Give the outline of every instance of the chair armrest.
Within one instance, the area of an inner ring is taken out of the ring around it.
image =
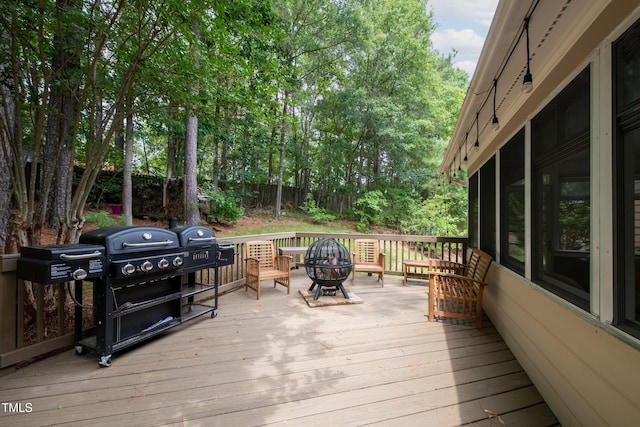
[[[247,258],[246,261],[246,272],[247,274],[258,275],[259,272],[260,264],[258,260],[254,258]]]
[[[293,258],[292,256],[281,255],[283,256],[275,256],[274,259],[274,264],[276,268],[277,269],[281,271],[289,271],[291,267],[291,263]]]
[[[383,267],[384,267],[385,259],[385,253],[381,252],[378,256],[378,264]]]
[[[466,287],[471,287],[480,294],[481,294],[485,286],[488,286],[485,282],[462,275],[454,274],[450,273],[436,272],[430,272],[430,285],[438,281],[444,283],[462,283]]]

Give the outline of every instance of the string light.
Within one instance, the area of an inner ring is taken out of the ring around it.
[[[494,79],[494,85],[493,110],[493,114],[492,125],[493,129],[497,131],[498,130],[500,126],[499,121],[496,114],[496,101],[497,83],[497,79]]]
[[[479,151],[479,112],[477,112],[476,115],[476,127],[477,135],[476,140],[474,144],[474,148],[476,152]]]
[[[523,80],[522,93],[530,93],[533,88],[532,75],[530,71],[530,57],[529,34],[529,23],[530,17],[526,17],[524,21],[524,28],[526,35],[527,60],[527,70],[524,76]]]

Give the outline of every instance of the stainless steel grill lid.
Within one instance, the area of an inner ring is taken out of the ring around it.
[[[107,255],[111,256],[124,255],[156,251],[166,251],[180,248],[178,237],[174,232],[167,229],[143,226],[112,226],[95,230],[82,234],[79,239],[80,243],[100,245],[104,246]]]
[[[177,234],[181,247],[188,248],[194,246],[209,246],[216,243],[215,233],[209,228],[201,226],[180,226],[169,229]]]

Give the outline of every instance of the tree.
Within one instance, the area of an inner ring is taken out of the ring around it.
[[[151,79],[151,64],[158,58],[169,57],[164,53],[173,50],[173,44],[184,31],[184,23],[209,6],[207,1],[149,0],[134,3],[123,1],[110,2],[61,0],[57,2],[8,1],[0,5],[2,34],[13,34],[14,44],[0,46],[12,73],[3,75],[2,86],[9,89],[2,101],[2,107],[15,106],[11,117],[3,116],[3,129],[9,129],[12,120],[17,132],[3,132],[2,144],[11,179],[14,208],[7,228],[9,235],[15,235],[19,245],[39,243],[44,217],[40,212],[47,212],[49,202],[38,194],[49,194],[56,176],[61,184],[57,188],[69,188],[74,164],[70,160],[67,165],[54,164],[55,173],[47,171],[38,179],[40,165],[59,158],[58,153],[66,150],[84,166],[84,172],[77,180],[75,191],[63,214],[58,212],[60,227],[59,242],[76,242],[84,223],[84,205],[116,132],[137,105],[142,107],[145,103],[134,101],[142,95],[135,90],[145,87],[140,77]],[[77,108],[68,108],[69,102],[60,103],[57,94],[64,94],[65,99],[72,99]],[[48,113],[62,110],[64,114],[53,117]],[[56,156],[47,155],[45,150],[53,150]],[[40,191],[36,189],[36,182],[41,182]],[[59,66],[54,65],[53,58],[60,62]],[[46,133],[47,121],[51,131]]]
[[[190,102],[187,106],[186,117],[185,152],[185,184],[184,188],[185,200],[185,220],[188,225],[194,225],[199,223],[198,193],[197,182],[197,157],[198,119],[194,105]],[[193,57],[194,65],[196,70],[200,68],[200,54],[197,45],[200,40],[200,22],[198,18],[194,16],[193,21],[194,44],[193,49]],[[197,94],[199,89],[198,81],[196,80],[189,89],[193,94]]]
[[[288,72],[279,83],[282,103],[280,125],[278,179],[277,183],[278,187],[276,206],[276,219],[280,219],[281,211],[281,198],[284,172],[288,122],[288,112],[290,104],[297,104],[300,100],[296,97],[301,93],[300,89],[310,84],[317,89],[315,75],[307,68],[308,74],[300,75],[305,61],[314,64],[331,64],[343,55],[339,48],[353,37],[352,31],[351,20],[355,19],[352,15],[352,10],[348,2],[335,2],[328,0],[301,1],[297,0],[281,0],[276,3],[275,8],[284,28],[285,35],[280,44],[282,67]],[[312,59],[316,56],[330,59],[326,62]],[[318,74],[323,74],[319,69]]]

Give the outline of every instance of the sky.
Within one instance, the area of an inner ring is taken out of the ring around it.
[[[455,48],[457,52],[453,62],[455,66],[467,72],[471,79],[480,54],[496,8],[499,0],[428,0],[428,6],[433,12],[437,26],[432,38],[433,46],[444,55],[451,54]]]

